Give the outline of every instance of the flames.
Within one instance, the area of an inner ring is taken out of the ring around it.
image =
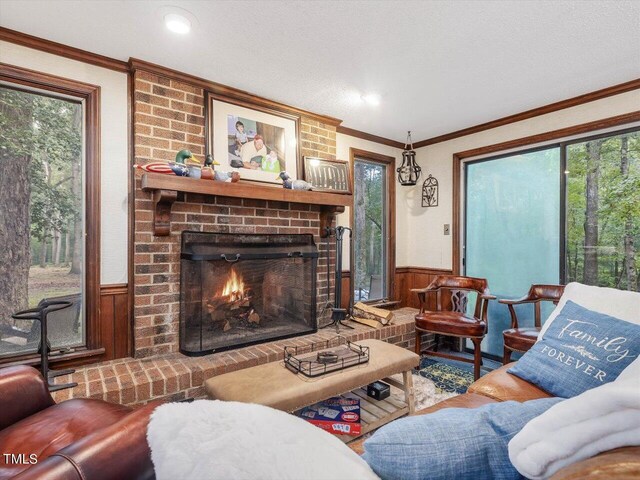
[[[224,287],[222,294],[223,297],[229,297],[229,301],[236,301],[242,299],[244,296],[244,282],[241,276],[238,275],[234,269],[231,269],[230,275]]]

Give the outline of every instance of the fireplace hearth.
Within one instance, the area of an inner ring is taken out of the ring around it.
[[[182,235],[180,297],[180,352],[190,356],[202,355],[268,341],[311,333],[317,331],[316,306],[316,273],[318,253],[312,234],[234,234],[184,231]]]

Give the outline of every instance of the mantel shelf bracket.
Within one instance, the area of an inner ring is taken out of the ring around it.
[[[333,221],[337,214],[345,212],[345,206],[322,206],[320,213],[320,237],[325,238],[329,236],[329,231],[332,225]]]
[[[171,228],[171,210],[173,203],[177,200],[178,192],[170,190],[156,190],[153,192],[154,212],[154,235],[159,236],[169,236]]]

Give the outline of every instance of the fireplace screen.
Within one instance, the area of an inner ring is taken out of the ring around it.
[[[188,355],[201,355],[276,339],[311,333],[317,331],[316,314],[316,272],[318,253],[312,234],[283,235],[227,234],[184,231],[182,235],[181,273],[180,351]]]

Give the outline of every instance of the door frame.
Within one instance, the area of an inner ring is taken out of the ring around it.
[[[387,273],[385,297],[389,299],[395,299],[396,287],[395,277],[396,255],[396,217],[395,166],[395,157],[355,148],[350,148],[350,159],[349,161],[352,185],[352,190],[355,196],[355,183],[354,168],[356,158],[385,165],[387,172],[387,187],[386,191],[387,219],[386,250],[387,256],[386,269]],[[355,208],[352,208],[350,214],[350,226],[355,237]],[[354,252],[350,250],[350,274],[354,275],[355,267],[354,256]]]

